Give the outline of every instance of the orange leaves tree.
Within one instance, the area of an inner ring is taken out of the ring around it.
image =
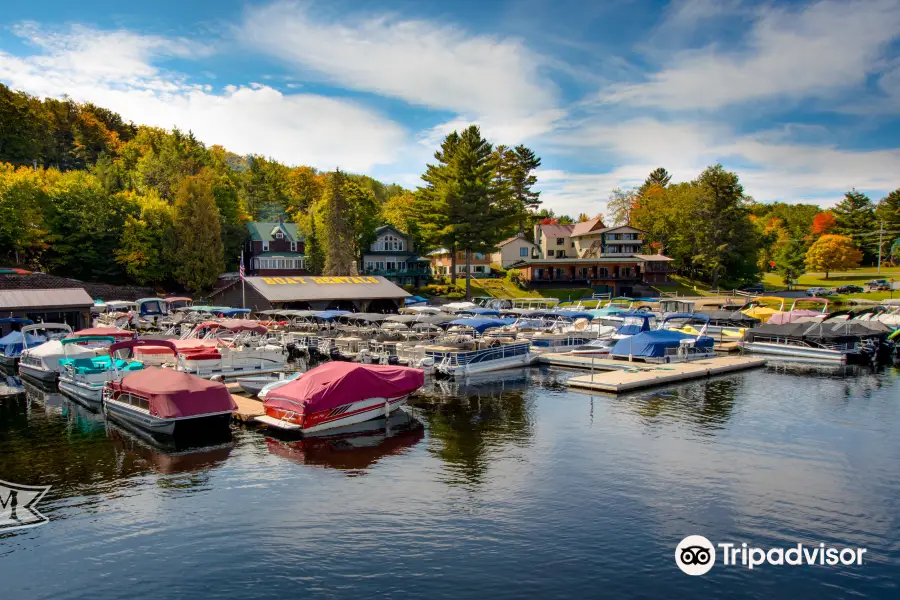
[[[806,266],[809,271],[825,272],[826,280],[830,271],[855,268],[859,266],[864,255],[855,247],[851,238],[845,236],[828,234],[820,237],[808,250],[806,256]]]
[[[824,211],[817,214],[814,218],[811,227],[811,231],[814,236],[819,236],[829,234],[833,228],[837,225],[836,219],[831,211]]]

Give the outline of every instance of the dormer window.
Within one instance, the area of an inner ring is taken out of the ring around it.
[[[275,238],[280,240],[285,238],[283,232],[279,231],[275,233]]]

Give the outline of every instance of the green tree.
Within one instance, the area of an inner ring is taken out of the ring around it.
[[[650,173],[645,181],[645,185],[657,185],[663,187],[668,186],[671,180],[671,176],[665,168],[659,167]]]
[[[116,260],[122,266],[129,277],[142,285],[167,283],[172,277],[173,269],[173,258],[177,248],[175,232],[175,209],[157,196],[155,192],[140,198],[133,192],[123,192],[120,197],[125,201],[136,203],[140,208],[140,213],[127,217],[121,239],[121,243],[116,252]]]
[[[873,204],[865,194],[853,189],[845,194],[844,199],[835,206],[832,211],[837,222],[834,233],[852,238],[857,247],[863,252],[863,261],[870,264],[877,251],[877,236],[870,235],[876,230],[876,223]]]
[[[878,221],[883,223],[885,230],[892,232],[900,232],[900,188],[891,192],[879,201],[875,210],[875,214]]]
[[[344,195],[345,185],[344,175],[339,169],[329,174],[324,200],[324,217],[326,240],[324,270],[324,274],[330,276],[345,276],[351,274],[352,266],[355,255],[355,238],[352,219],[348,218],[350,212],[350,208]]]
[[[181,181],[175,195],[175,213],[174,230],[176,242],[174,275],[177,281],[193,291],[211,288],[225,268],[220,217],[209,179],[201,176],[191,175]]]
[[[0,164],[0,260],[4,260],[11,264],[18,264],[39,269],[41,254],[47,249],[49,233],[46,227],[44,212],[48,200],[42,181],[42,173],[27,167],[16,169],[11,164]]]
[[[305,251],[306,253],[306,269],[313,275],[320,275],[323,270],[325,261],[320,240],[316,232],[316,222],[315,207],[311,207],[309,222],[309,233],[306,237]]]
[[[775,256],[776,270],[779,274],[786,285],[790,285],[805,272],[805,263],[807,248],[802,239],[791,238],[781,246]]]
[[[357,260],[361,260],[362,252],[376,240],[375,230],[380,224],[380,210],[373,191],[351,180],[344,180],[342,194],[348,209],[345,217],[351,225],[352,247],[353,256]]]
[[[422,178],[425,184],[417,190],[414,212],[425,245],[429,248],[445,247],[451,251],[451,280],[455,285],[456,277],[456,256],[458,245],[457,223],[461,214],[455,173],[454,158],[460,143],[459,134],[454,131],[447,135],[441,143],[441,148],[434,153],[436,164],[428,164]]]

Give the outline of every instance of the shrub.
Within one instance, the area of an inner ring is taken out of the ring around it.
[[[446,294],[446,298],[456,300],[461,299],[465,297],[465,294],[462,292],[450,292]]]
[[[401,286],[405,291],[411,294],[415,294],[416,290],[415,286],[412,284],[405,284]]]
[[[511,269],[506,272],[506,280],[520,288],[524,288],[524,280],[521,271],[518,269]]]

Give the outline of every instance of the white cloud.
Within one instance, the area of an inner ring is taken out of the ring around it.
[[[890,43],[900,37],[900,4],[895,0],[825,0],[799,10],[766,6],[760,10],[744,42],[711,45],[700,50],[685,50],[672,55],[667,67],[651,75],[646,82],[616,86],[600,95],[603,101],[670,109],[715,109],[738,103],[783,98],[795,99],[833,95],[864,83],[868,75],[879,67],[879,62]],[[697,2],[686,4],[692,8]]]
[[[66,94],[79,101],[90,101],[115,111],[138,123],[193,131],[198,138],[209,144],[220,144],[237,153],[255,153],[273,157],[290,164],[304,164],[326,169],[338,166],[349,170],[367,172],[378,164],[389,163],[406,140],[405,132],[400,126],[369,109],[351,101],[310,94],[284,94],[266,85],[229,86],[221,93],[213,93],[210,87],[192,84],[183,76],[161,70],[154,62],[169,57],[192,57],[206,55],[211,50],[198,44],[123,31],[101,31],[76,26],[65,32],[44,32],[32,23],[14,28],[16,33],[38,46],[43,52],[31,56],[18,57],[0,52],[0,80],[15,88],[40,96],[58,96]]]
[[[473,35],[453,26],[418,20],[406,20],[387,15],[350,17],[337,22],[313,13],[308,4],[280,2],[263,7],[248,9],[241,31],[242,38],[251,46],[289,63],[309,75],[347,88],[400,99],[411,104],[459,113],[463,122],[479,121],[510,138],[506,143],[513,143],[546,130],[560,114],[556,108],[556,92],[553,84],[540,76],[539,69],[546,63],[519,40]]]

